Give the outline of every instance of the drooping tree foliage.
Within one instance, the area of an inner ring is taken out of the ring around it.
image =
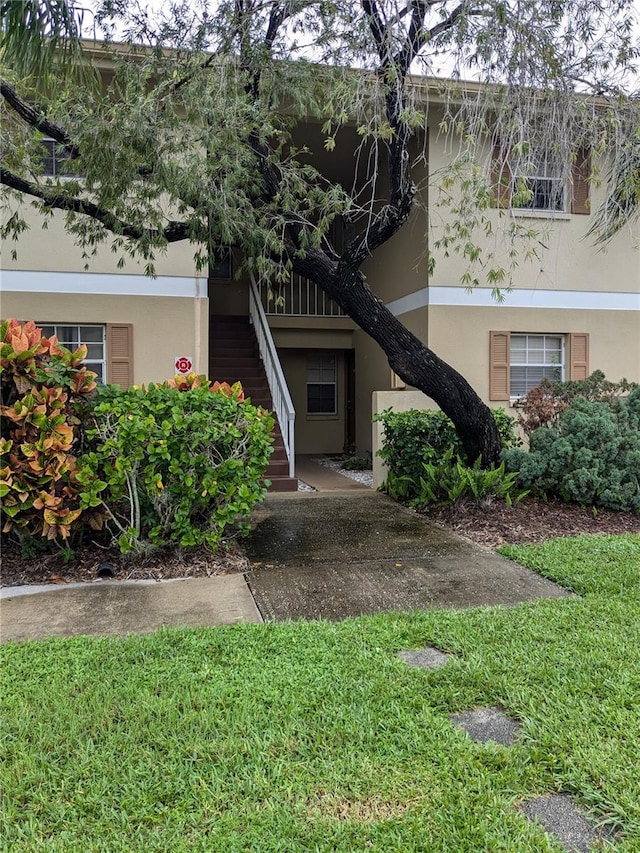
[[[337,0],[253,0],[176,2],[155,13],[123,0],[102,0],[95,20],[106,41],[85,46],[85,60],[100,72],[100,80],[78,82],[77,63],[67,62],[68,75],[45,80],[23,48],[36,26],[16,16],[2,26],[8,61],[3,70],[3,182],[13,207],[4,224],[4,236],[18,235],[24,224],[14,198],[31,198],[44,214],[65,210],[67,226],[87,255],[101,242],[110,242],[116,251],[145,259],[152,274],[154,256],[172,242],[190,240],[200,267],[232,245],[247,268],[276,287],[294,271],[315,281],[382,347],[394,372],[433,398],[454,422],[469,459],[497,460],[501,445],[493,418],[464,378],[408,331],[369,288],[361,266],[425,204],[426,129],[436,105],[439,133],[447,137],[452,161],[446,172],[431,175],[428,198],[448,207],[432,238],[430,264],[442,253],[459,252],[469,261],[465,284],[508,288],[520,257],[539,252],[537,233],[503,211],[489,161],[496,148],[506,162],[517,156],[524,173],[534,170],[538,151],[551,151],[568,182],[579,152],[590,151],[593,166],[606,154],[612,179],[611,191],[596,220],[597,235],[606,239],[637,216],[637,188],[638,106],[633,0],[502,0]],[[69,172],[83,179],[58,181],[41,177],[41,136],[53,137],[69,158]],[[64,7],[73,18],[74,4],[31,1],[50,11]],[[322,148],[341,168],[320,168]],[[526,182],[509,192],[529,193]],[[314,128],[302,141],[299,127]],[[459,82],[467,76],[481,84]]]

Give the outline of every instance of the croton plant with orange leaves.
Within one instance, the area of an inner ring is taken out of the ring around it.
[[[2,534],[13,532],[21,536],[41,535],[50,540],[67,540],[75,527],[81,522],[95,529],[101,528],[105,516],[99,509],[97,500],[88,506],[80,497],[85,488],[78,483],[75,451],[78,440],[79,412],[83,402],[96,387],[96,375],[81,364],[87,355],[84,345],[73,352],[59,344],[55,336],[46,338],[32,320],[23,324],[15,319],[3,321],[0,327],[0,411],[2,415],[2,430],[0,440],[0,497],[2,501]]]
[[[237,382],[231,385],[227,382],[223,382],[215,381],[211,383],[204,374],[197,374],[193,372],[183,375],[177,374],[173,379],[169,379],[166,383],[167,387],[175,388],[181,391],[185,391],[200,387],[208,388],[212,392],[217,392],[241,402],[246,398],[240,382]]]

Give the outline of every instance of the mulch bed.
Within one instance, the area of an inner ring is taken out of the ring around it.
[[[438,524],[468,538],[477,543],[495,548],[505,544],[533,544],[557,537],[585,534],[622,534],[627,533],[640,534],[640,515],[599,508],[584,507],[555,500],[544,501],[526,497],[518,504],[510,507],[497,501],[483,506],[470,501],[460,501],[453,506],[434,508],[424,513],[426,517]]]
[[[118,549],[95,543],[75,550],[73,560],[66,563],[61,553],[45,554],[35,557],[25,558],[16,543],[8,543],[3,548],[1,586],[43,583],[64,584],[72,582],[88,582],[96,580],[99,570],[113,572],[113,580],[159,580],[190,577],[203,577],[249,571],[249,562],[235,543],[215,553],[203,545],[186,551],[176,548],[158,548],[142,556],[122,555]]]
[[[46,554],[25,559],[16,543],[7,543],[3,548],[1,584],[5,586],[40,583],[65,584],[71,582],[87,582],[95,580],[99,569],[107,564],[112,568],[116,580],[143,579],[159,580],[181,577],[201,577],[250,571],[250,564],[242,552],[241,543],[234,542],[225,550],[213,554],[206,546],[184,551],[173,548],[157,549],[142,557],[122,556],[117,549],[96,543],[76,550],[73,561],[65,562],[62,553]],[[632,533],[640,535],[640,515],[603,509],[595,510],[557,501],[543,501],[527,498],[511,508],[499,502],[480,504],[462,500],[452,507],[432,508],[424,514],[430,520],[478,543],[493,548],[506,544],[530,544],[561,536],[571,536],[587,533]]]

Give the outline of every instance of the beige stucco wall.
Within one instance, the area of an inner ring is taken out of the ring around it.
[[[516,244],[520,251],[511,282],[515,287],[560,290],[634,292],[640,291],[640,230],[638,226],[622,229],[604,249],[597,248],[588,233],[595,216],[537,211],[521,211],[492,209],[485,212],[493,227],[493,235],[485,236],[480,232],[473,235],[473,239],[483,250],[484,257],[490,252],[495,252],[498,263],[508,269],[510,264],[507,254],[510,244],[503,235],[513,222],[524,228],[535,230],[536,236],[530,240],[519,240]],[[447,259],[442,252],[434,249],[436,262],[431,284],[457,286],[468,267],[466,260],[452,251]],[[435,130],[429,134],[429,154],[430,174],[434,176],[448,165],[455,151],[455,142],[450,144]],[[433,206],[430,224],[430,240],[432,244],[442,235],[442,220],[450,216],[445,207],[438,209]],[[592,184],[590,190],[591,210],[595,212],[606,196],[606,181],[600,186]],[[522,251],[528,245],[534,246],[537,256],[526,259]],[[490,151],[485,151],[483,167],[490,171]],[[482,270],[476,266],[475,270],[483,286]],[[431,199],[435,203],[438,197],[436,191],[431,191]],[[602,174],[607,175],[607,166],[601,162]],[[432,119],[437,121],[437,112]]]
[[[7,240],[2,243],[2,269],[77,272],[84,272],[87,265],[90,273],[144,274],[145,261],[134,261],[123,252],[111,252],[111,238],[96,248],[96,252],[89,257],[83,257],[82,249],[74,243],[73,237],[66,232],[64,226],[64,214],[58,211],[46,219],[47,229],[42,228],[43,217],[28,203],[23,202],[18,209],[29,225],[29,229],[22,233],[17,243]],[[196,272],[193,257],[195,249],[186,240],[168,245],[166,252],[158,254],[154,262],[157,276],[195,276]],[[125,260],[124,267],[118,268],[118,261],[123,256]],[[15,260],[10,256],[13,248],[18,252]]]
[[[197,372],[206,374],[208,361],[208,300],[176,297],[85,295],[58,293],[25,293],[10,292],[2,294],[2,316],[51,323],[133,323],[134,384],[164,381],[174,375],[174,357],[181,355],[193,357]]]
[[[378,344],[361,330],[354,332],[354,342],[356,353],[356,450],[358,454],[363,455],[372,450],[371,425],[371,399],[374,392],[389,391],[392,387],[392,372],[385,353]],[[429,337],[428,309],[422,308],[407,313],[399,318],[406,327],[424,343],[428,345]]]
[[[310,323],[311,328],[306,328],[296,325],[289,327],[284,325],[274,326],[270,317],[269,322],[274,341],[278,349],[351,349],[354,344],[354,330],[349,328],[344,329],[313,327],[314,323]],[[303,318],[290,318],[293,322]],[[278,318],[284,321],[288,318]]]
[[[489,331],[494,330],[534,333],[556,333],[589,332],[589,371],[601,369],[610,380],[617,380],[624,376],[629,380],[640,381],[640,311],[610,311],[554,309],[520,309],[496,305],[491,307],[432,306],[429,313],[430,343],[439,356],[460,371],[485,401],[489,399]]]
[[[279,352],[282,367],[286,377],[296,414],[295,425],[295,441],[296,453],[338,454],[343,452],[345,439],[345,397],[344,374],[344,354],[337,351],[337,405],[338,411],[336,415],[307,415],[306,410],[306,350],[286,349]]]

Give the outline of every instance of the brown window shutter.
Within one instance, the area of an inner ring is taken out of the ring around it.
[[[489,400],[509,401],[510,397],[510,331],[490,331],[490,377]]]
[[[107,362],[107,382],[119,385],[124,388],[130,387],[133,383],[133,324],[107,324],[106,330]]]
[[[590,206],[590,185],[589,180],[591,173],[591,157],[589,149],[582,148],[577,151],[575,160],[572,166],[572,193],[571,214],[589,215],[591,211]]]
[[[589,374],[589,333],[572,333],[570,336],[570,380],[582,380],[587,378]]]
[[[512,174],[508,159],[508,152],[498,144],[495,144],[492,151],[491,168],[491,182],[496,206],[500,208],[507,208],[510,206],[512,190]]]

